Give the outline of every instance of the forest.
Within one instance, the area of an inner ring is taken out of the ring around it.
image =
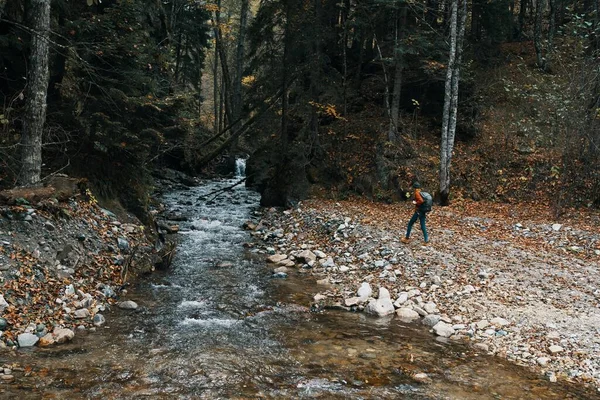
[[[250,2],[148,1],[35,1],[7,0],[0,2],[1,162],[1,187],[36,184],[58,172],[87,179],[101,198],[117,198],[140,217],[147,211],[147,192],[153,171],[167,166],[197,174],[229,167],[234,156],[250,157],[248,184],[261,190],[263,205],[290,205],[323,188],[326,196],[343,197],[353,193],[384,201],[397,201],[415,178],[426,182],[441,204],[448,204],[452,195],[503,201],[534,197],[553,204],[558,214],[564,205],[598,206],[600,199],[599,155],[598,4],[593,1],[426,1],[422,2],[386,1],[303,2],[295,0]]]
[[[600,388],[600,273],[600,0],[0,0],[0,398],[265,398],[398,399],[597,398]],[[423,198],[432,199],[426,211],[418,205]]]

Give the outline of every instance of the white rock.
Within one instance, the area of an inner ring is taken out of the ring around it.
[[[560,346],[556,345],[552,345],[551,347],[550,345],[548,349],[551,354],[557,354],[564,351],[564,349]]]
[[[314,301],[317,302],[324,300],[328,297],[320,293],[319,293],[314,296]]]
[[[327,259],[322,259],[320,260],[320,264],[324,267],[331,267],[335,266],[335,264],[332,257],[328,257]]]
[[[510,322],[503,318],[497,317],[495,318],[494,318],[489,322],[493,325],[497,327],[503,327],[510,324]]]
[[[477,343],[473,346],[476,348],[482,351],[487,352],[489,351],[489,346],[487,344],[481,343]]]
[[[365,300],[359,297],[351,297],[353,298],[348,298],[344,300],[344,302],[347,307],[351,307],[352,306],[357,305],[365,301]]]
[[[552,229],[555,231],[559,231],[561,229],[562,225],[563,224],[559,224],[557,223],[552,225]]]
[[[408,301],[408,293],[406,292],[401,292],[398,297],[394,304],[398,309],[400,306]]]
[[[371,314],[381,317],[394,313],[395,309],[389,297],[389,291],[387,294],[387,298],[383,297],[378,298],[377,300],[373,299],[369,302],[365,309],[365,312]],[[383,290],[387,293],[387,289],[381,287],[380,292]]]
[[[266,261],[270,263],[278,263],[288,258],[288,256],[284,254],[275,254],[268,257],[267,257]]]
[[[384,287],[380,287],[379,290],[379,294],[378,299],[381,300],[390,300],[391,297],[389,291]],[[390,302],[391,304],[391,301]]]
[[[550,359],[551,358],[545,357],[540,357],[536,359],[537,364],[541,366],[545,366],[549,363]]]
[[[357,292],[358,297],[362,299],[368,299],[372,294],[372,289],[369,283],[365,282],[363,282]]]
[[[455,332],[451,325],[448,324],[442,321],[439,321],[433,328],[434,332],[439,336],[445,337],[449,337],[453,335]]]
[[[284,266],[276,268],[272,271],[275,273],[283,272],[286,273],[288,272],[288,268]]]
[[[346,272],[350,270],[350,268],[346,266],[340,266],[339,269],[339,271],[343,273],[344,272]]]
[[[432,302],[427,302],[423,307],[424,310],[429,314],[433,314],[438,312],[437,306],[436,304]]]
[[[2,314],[4,310],[8,307],[9,307],[9,305],[4,298],[2,294],[0,294],[0,314]]]
[[[475,288],[471,285],[466,285],[463,289],[463,293],[471,293],[475,291]]]
[[[409,308],[404,307],[397,310],[396,311],[397,316],[403,320],[410,321],[415,320],[420,318],[419,314],[413,310]]]
[[[481,320],[476,323],[476,327],[479,329],[484,329],[488,327],[489,326],[489,322],[486,320]]]

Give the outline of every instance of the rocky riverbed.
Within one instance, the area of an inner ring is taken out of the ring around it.
[[[290,274],[303,274],[316,281],[313,310],[331,307],[372,314],[377,317],[392,315],[405,323],[424,324],[438,340],[455,340],[471,344],[478,352],[499,356],[534,369],[551,381],[570,380],[600,387],[600,238],[598,213],[576,211],[556,222],[548,208],[476,203],[458,200],[450,207],[433,210],[428,219],[431,243],[425,245],[416,226],[409,245],[400,242],[412,210],[409,204],[383,205],[360,200],[340,202],[316,200],[302,203],[297,209],[285,211],[266,210],[245,225],[258,241],[247,245],[256,251],[267,253],[275,277],[284,279]]]

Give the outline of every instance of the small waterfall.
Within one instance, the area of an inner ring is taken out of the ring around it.
[[[235,177],[237,178],[241,178],[245,177],[246,171],[246,159],[238,158],[235,162]]]

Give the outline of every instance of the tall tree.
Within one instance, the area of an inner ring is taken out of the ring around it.
[[[440,200],[442,205],[448,205],[450,192],[450,169],[455,138],[458,106],[458,97],[460,74],[460,66],[462,59],[462,49],[466,23],[467,9],[467,4],[466,0],[462,0],[462,5],[460,15],[460,26],[458,20],[458,12],[459,0],[453,0],[451,5],[450,28],[450,44],[449,57],[445,85],[445,97],[443,115],[441,143],[440,170]]]
[[[391,138],[396,138],[399,131],[400,115],[400,105],[402,81],[402,76],[404,65],[404,44],[403,42],[407,19],[407,7],[404,2],[396,12],[394,57],[395,73],[393,90],[392,94],[391,117],[390,132],[388,136]]]
[[[21,185],[34,185],[40,182],[42,159],[42,135],[46,118],[47,96],[49,77],[48,61],[49,57],[49,41],[51,0],[28,0],[28,16],[32,32],[31,47],[29,58],[29,68],[27,76],[27,85],[25,91],[25,99],[26,103],[23,132],[21,143],[21,152],[22,169],[19,179]]]

